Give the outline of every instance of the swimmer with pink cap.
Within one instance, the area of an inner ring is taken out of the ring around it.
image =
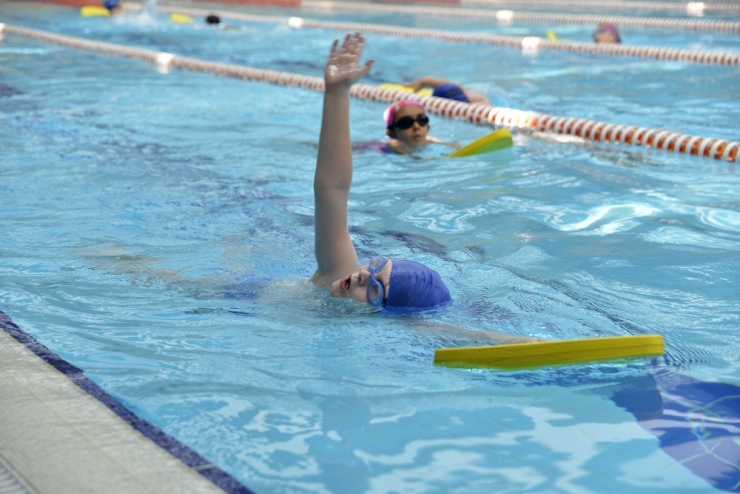
[[[412,99],[408,99],[392,103],[384,112],[383,117],[386,128],[386,135],[391,139],[385,144],[394,152],[401,154],[411,154],[422,150],[429,144],[441,144],[453,148],[459,148],[459,143],[447,143],[428,135],[430,129],[429,120],[420,102]]]
[[[593,33],[593,39],[595,43],[621,43],[621,38],[619,33],[617,29],[613,24],[607,23],[600,23],[597,27]]]

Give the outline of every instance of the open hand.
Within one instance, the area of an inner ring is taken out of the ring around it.
[[[343,86],[348,87],[358,80],[368,72],[374,62],[373,58],[368,60],[361,67],[359,63],[364,47],[365,39],[359,32],[351,35],[347,34],[340,48],[337,40],[335,40],[332,46],[330,55],[327,61],[324,75],[326,88],[339,87]]]

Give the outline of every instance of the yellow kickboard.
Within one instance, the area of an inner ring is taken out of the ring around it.
[[[434,364],[455,367],[490,367],[506,369],[512,369],[565,364],[637,357],[651,357],[664,355],[664,341],[661,335],[631,335],[627,336],[601,337],[572,340],[550,341],[540,341],[529,343],[506,344],[491,346],[448,348],[442,348],[435,351]]]
[[[392,89],[404,91],[410,93],[417,94],[421,96],[432,96],[433,93],[431,89],[425,88],[420,89],[418,92],[414,92],[412,87],[399,84],[387,83],[383,83],[378,86],[385,89]]]
[[[465,157],[470,156],[484,154],[511,147],[514,145],[511,133],[508,129],[502,128],[488,134],[472,142],[448,155],[449,158]]]
[[[83,17],[93,17],[95,16],[106,17],[111,15],[110,11],[107,8],[98,6],[89,5],[81,7],[80,12]]]
[[[193,18],[187,15],[179,13],[175,13],[171,14],[170,18],[173,23],[181,24],[192,23],[194,22]]]

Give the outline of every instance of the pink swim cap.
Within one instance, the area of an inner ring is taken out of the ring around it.
[[[398,102],[395,102],[388,106],[383,115],[383,117],[386,127],[387,128],[391,127],[395,120],[396,114],[398,110],[406,106],[418,106],[422,108],[424,107],[419,101],[410,99],[406,99]]]
[[[617,43],[621,43],[621,38],[617,29],[613,24],[607,23],[602,23],[598,25],[593,34],[594,40],[595,42],[597,33],[607,33],[605,32],[611,33],[614,37]]]

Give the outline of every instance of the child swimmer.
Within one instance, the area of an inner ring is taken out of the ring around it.
[[[341,47],[335,40],[325,67],[324,75],[325,85],[323,111],[314,179],[315,227],[315,253],[317,268],[311,279],[315,286],[328,287],[331,296],[368,304],[383,313],[402,315],[446,307],[452,303],[452,298],[444,281],[435,270],[411,260],[374,257],[366,264],[360,266],[355,249],[349,234],[347,207],[353,172],[352,148],[349,123],[350,87],[370,70],[374,60],[369,60],[363,65],[359,65],[365,42],[362,34],[346,35]],[[415,317],[411,322],[415,328],[447,336],[456,336],[489,342],[514,343],[538,340],[531,337],[511,336],[495,332],[470,330]],[[284,290],[293,284],[280,284],[280,290],[266,291],[277,296],[272,303],[280,303],[287,292],[291,298],[291,305],[295,307],[294,290]],[[247,293],[249,299],[258,294]]]
[[[398,102],[392,103],[385,111],[383,116],[386,127],[386,134],[390,139],[386,144],[391,151],[401,154],[412,154],[422,150],[429,144],[439,144],[456,149],[460,147],[458,143],[448,143],[428,135],[430,128],[429,119],[419,101],[408,99]]]
[[[359,266],[357,255],[348,230],[348,214],[347,207],[353,172],[352,149],[349,126],[350,87],[370,70],[374,61],[369,59],[364,65],[358,65],[366,42],[362,34],[346,35],[341,47],[335,40],[325,68],[325,86],[323,112],[314,182],[315,220],[315,254],[318,267],[312,278],[313,284],[330,287],[330,294],[335,297],[345,298],[372,305],[381,310],[394,313],[405,313],[435,308],[449,304],[452,300],[448,289],[437,272],[415,261],[375,257],[369,263]],[[387,119],[391,126],[401,118],[408,116],[414,120],[404,136],[414,148],[426,143],[427,123],[421,106],[411,104],[401,105],[393,108]]]
[[[391,104],[384,113],[384,120],[386,127],[386,135],[391,139],[385,142],[379,141],[362,142],[353,144],[353,148],[357,150],[366,149],[374,149],[385,153],[413,154],[422,150],[429,144],[440,144],[455,149],[461,146],[455,142],[444,142],[434,137],[427,135],[430,129],[428,117],[419,102],[411,99],[408,99]],[[490,105],[490,101],[479,93],[470,90],[462,86],[443,79],[431,77],[426,77],[404,84],[410,87],[416,92],[425,87],[430,87],[434,89],[433,96],[464,102]]]
[[[418,101],[408,99],[399,102],[395,102],[388,106],[383,115],[387,135],[390,139],[386,141],[373,140],[375,141],[356,142],[352,144],[352,149],[358,151],[371,149],[386,153],[407,154],[415,154],[425,149],[428,144],[439,144],[456,149],[460,147],[457,142],[444,142],[437,138],[428,135],[430,128],[429,118],[425,113],[424,109]]]

